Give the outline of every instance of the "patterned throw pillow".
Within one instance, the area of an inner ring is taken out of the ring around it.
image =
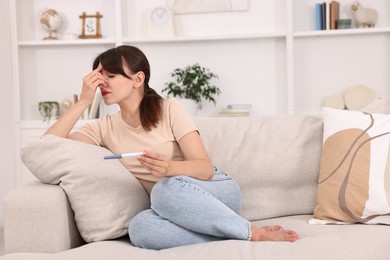
[[[390,159],[389,155],[390,135],[390,115],[378,114],[372,114],[361,112],[341,110],[329,108],[323,108],[324,135],[323,140],[323,146],[317,195],[317,203],[311,223],[369,223],[374,224],[379,223],[390,224]]]

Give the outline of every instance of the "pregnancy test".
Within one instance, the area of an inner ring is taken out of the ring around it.
[[[104,156],[104,159],[120,159],[128,157],[136,157],[144,154],[144,152],[134,152],[132,153],[116,154]]]

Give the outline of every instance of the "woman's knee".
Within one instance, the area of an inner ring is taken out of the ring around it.
[[[153,221],[153,215],[156,215],[151,209],[140,212],[130,221],[128,228],[128,233],[132,244],[137,247],[144,248],[149,248],[153,243],[152,238],[155,237],[151,234],[157,231],[152,229],[154,227],[151,222]]]
[[[180,192],[180,188],[182,185],[182,178],[185,178],[180,176],[175,176],[177,177],[166,178],[159,181],[155,184],[151,192],[150,200],[151,200],[152,209],[156,209],[160,207],[161,206],[165,208],[166,207],[171,205],[167,205],[171,203],[174,204],[170,206],[174,206],[175,202],[177,198],[177,194]]]
[[[210,195],[216,198],[232,209],[234,211],[239,214],[241,207],[241,192],[238,184],[226,174],[216,169],[214,177],[208,181],[203,181],[184,176],[179,176],[163,179],[155,184],[151,193],[151,205],[152,209],[163,216],[166,209],[173,210],[189,199],[195,199],[200,194]]]

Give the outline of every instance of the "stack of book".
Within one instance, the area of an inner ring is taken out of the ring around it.
[[[331,1],[328,6],[325,2],[319,3],[316,4],[315,13],[316,11],[316,30],[329,30],[337,29],[337,20],[339,19],[340,11],[340,6],[339,2],[335,1]]]
[[[226,108],[222,108],[224,109],[220,112],[220,116],[249,116],[252,108],[252,105],[250,104],[228,104]]]

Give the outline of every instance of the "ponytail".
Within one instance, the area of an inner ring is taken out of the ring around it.
[[[158,122],[161,120],[162,114],[162,103],[163,99],[154,89],[150,88],[148,84],[146,84],[144,88],[144,96],[140,104],[140,115],[141,123],[144,129],[148,131],[150,131],[153,127],[157,127]]]

